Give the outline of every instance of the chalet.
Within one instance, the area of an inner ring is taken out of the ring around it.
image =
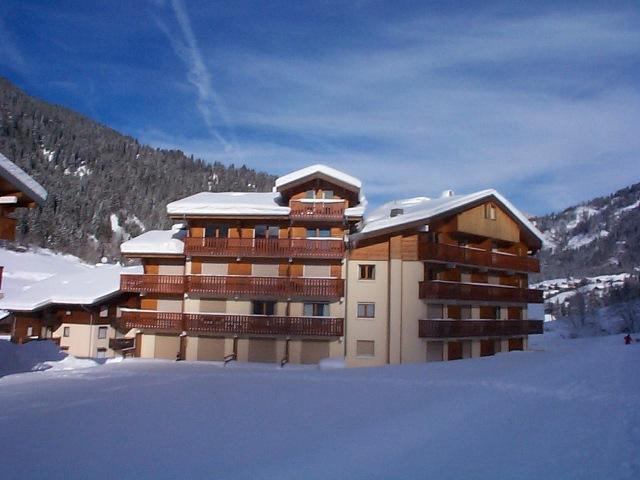
[[[533,256],[542,246],[542,234],[504,197],[493,189],[462,196],[448,191],[435,200],[422,197],[391,202],[369,212],[360,180],[324,165],[314,165],[278,178],[272,193],[204,192],[168,204],[167,213],[177,224],[169,231],[149,231],[121,245],[122,255],[143,261],[143,274],[122,274],[120,290],[140,294],[140,308],[122,309],[121,326],[130,336],[135,335],[137,352],[141,357],[196,360],[231,360],[313,364],[326,357],[344,358],[350,367],[469,358],[527,347],[529,334],[542,333],[542,319],[530,315],[543,300],[539,291],[528,289],[528,273],[540,271],[538,262]]]
[[[27,289],[0,300],[0,309],[8,311],[8,315],[0,321],[0,325],[15,343],[24,343],[29,341],[51,339],[60,345],[60,349],[76,357],[111,358],[124,348],[134,349],[134,338],[127,339],[122,332],[118,330],[118,322],[122,308],[139,306],[138,296],[120,292],[119,287],[121,268],[109,265],[102,265],[94,267],[87,267],[87,272],[78,274],[58,274],[36,283]],[[136,267],[125,269],[129,272],[142,271]]]
[[[17,208],[34,208],[38,205],[42,205],[46,202],[47,194],[44,188],[19,167],[9,160],[4,155],[0,154],[0,240],[6,240],[13,241],[15,237],[15,232],[16,220],[10,216]],[[3,267],[0,265],[0,286],[1,288],[2,273]],[[0,292],[0,299],[2,295]]]

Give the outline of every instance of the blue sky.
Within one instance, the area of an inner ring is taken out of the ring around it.
[[[0,72],[29,93],[73,109],[153,146],[177,148],[206,160],[243,164],[278,175],[312,163],[326,163],[363,179],[370,202],[420,195],[435,196],[448,187],[462,193],[494,186],[525,211],[540,215],[640,181],[640,4],[636,2],[408,2],[402,1],[226,2],[174,0],[29,2],[4,0],[0,22]]]

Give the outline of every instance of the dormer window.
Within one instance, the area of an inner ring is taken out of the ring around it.
[[[314,199],[315,197],[315,191],[313,190],[307,190],[305,193],[305,198],[308,199]]]
[[[323,193],[323,198],[326,199],[333,199],[334,197],[334,192],[331,190],[324,190]]]

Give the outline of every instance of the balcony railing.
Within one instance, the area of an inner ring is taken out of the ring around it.
[[[183,294],[185,291],[185,276],[181,275],[155,275],[147,274],[143,275],[129,274],[122,274],[120,280],[120,290],[127,292],[158,293],[171,294]]]
[[[343,319],[330,317],[300,317],[282,316],[214,314],[151,312],[147,311],[124,311],[121,321],[124,328],[134,328],[167,331],[178,333],[184,331],[195,334],[248,335],[305,336],[325,336],[336,337],[343,336]]]
[[[423,260],[470,265],[509,270],[529,272],[539,272],[540,268],[539,261],[535,258],[527,256],[519,256],[513,255],[446,244],[421,243],[419,247],[419,258]]]
[[[343,335],[343,319],[328,317],[296,317],[249,315],[185,314],[186,331],[197,333],[213,333],[243,335],[267,335],[290,336],[328,336],[337,337]]]
[[[233,296],[253,296],[257,295],[273,297],[316,297],[321,298],[340,297],[344,296],[344,280],[333,278],[276,277],[240,276],[218,276],[192,275],[188,277],[187,291],[194,293],[209,293]]]
[[[312,202],[292,201],[290,215],[291,219],[297,221],[311,221],[315,222],[322,221],[342,221],[344,218],[345,209],[344,202],[329,203],[317,202]]]
[[[2,283],[3,268],[1,265],[0,267],[0,289],[1,291]]]
[[[543,292],[539,290],[517,288],[501,286],[435,281],[424,281],[420,283],[420,298],[427,299],[446,299],[480,301],[514,302],[523,303],[543,303]]]
[[[430,338],[465,337],[508,336],[538,334],[543,333],[543,324],[542,320],[419,320],[419,337]]]
[[[257,296],[280,297],[331,298],[338,298],[344,296],[344,280],[335,278],[277,277],[242,276],[174,275],[122,275],[120,286],[121,291],[133,292],[175,294],[182,294],[186,292],[208,294],[218,294],[228,296]]]
[[[187,237],[185,241],[185,254],[195,256],[238,257],[296,258],[342,258],[344,254],[344,242],[340,239],[298,239],[244,238],[221,238]]]
[[[126,329],[130,329],[134,328],[141,329],[149,329],[173,332],[181,332],[183,329],[183,314],[178,312],[133,311],[129,310],[123,310],[120,322],[121,326]]]

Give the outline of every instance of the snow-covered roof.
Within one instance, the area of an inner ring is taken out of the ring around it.
[[[184,252],[184,242],[183,240],[186,236],[187,232],[183,224],[176,224],[169,230],[154,230],[146,232],[136,237],[121,244],[121,253],[128,254],[164,254],[179,255]]]
[[[172,215],[181,215],[181,214],[214,216],[275,215],[288,216],[290,211],[290,207],[281,205],[280,200],[280,194],[275,192],[203,192],[172,202],[167,205],[167,214]]]
[[[99,265],[82,273],[64,274],[57,274],[25,287],[20,291],[0,299],[0,309],[12,311],[33,311],[53,304],[68,305],[92,305],[104,300],[120,292],[120,273],[142,273],[142,266],[132,267],[123,267],[115,265]]]
[[[48,195],[45,189],[29,175],[3,155],[0,153],[0,177],[4,178],[5,180],[28,196],[32,200],[41,205],[46,201]]]
[[[305,182],[312,178],[322,178],[352,191],[359,191],[361,188],[361,181],[345,173],[328,166],[320,164],[316,164],[295,171],[276,179],[274,190],[280,192],[295,185]]]
[[[365,214],[363,221],[358,232],[352,236],[353,241],[367,237],[405,227],[412,224],[418,224],[449,212],[489,198],[494,198],[500,203],[534,236],[541,242],[544,242],[544,236],[522,213],[497,191],[493,189],[489,189],[465,195],[450,195],[432,199],[425,197],[417,197],[408,199],[391,201]],[[395,209],[402,209],[402,213],[392,217],[391,212]]]

